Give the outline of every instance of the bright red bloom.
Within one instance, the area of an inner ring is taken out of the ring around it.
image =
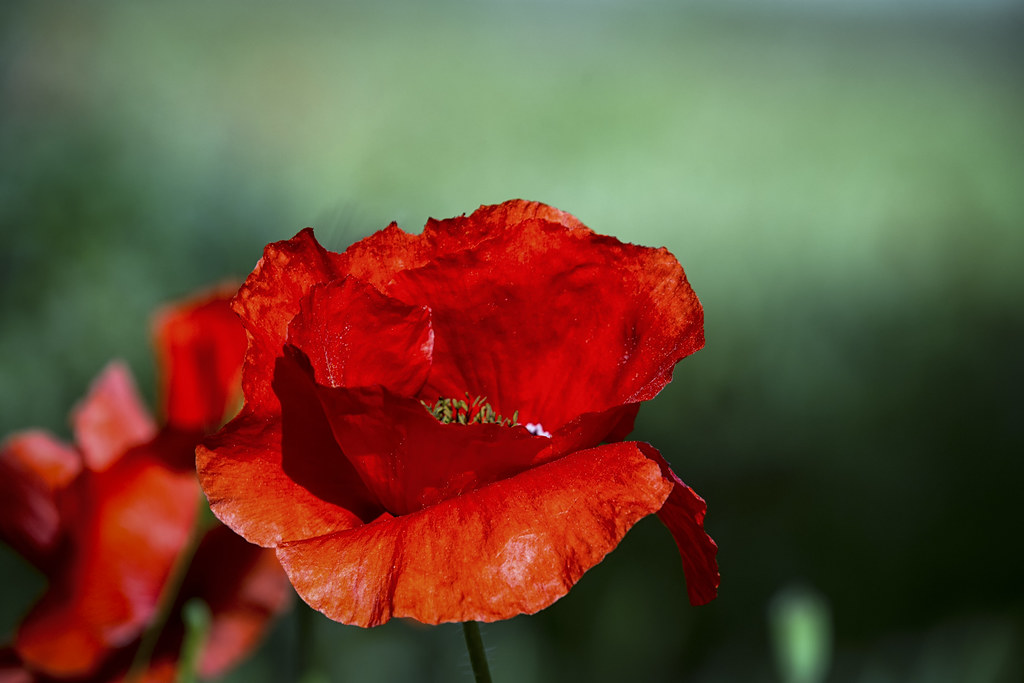
[[[69,446],[38,430],[12,436],[0,448],[0,536],[43,572],[50,582],[49,589],[21,624],[12,649],[0,654],[0,673],[21,680],[75,679],[101,681],[119,680],[127,671],[142,634],[156,616],[164,586],[189,545],[202,494],[195,476],[192,454],[203,430],[220,423],[236,389],[246,339],[223,291],[163,312],[155,329],[167,394],[167,423],[160,431],[139,399],[127,368],[115,362],[106,368],[71,418],[76,445]],[[254,647],[271,615],[283,607],[288,595],[286,579],[273,554],[254,547],[221,526],[208,532],[199,544],[178,598],[201,597],[210,606],[213,618],[210,639],[198,665],[203,675],[218,675]],[[172,680],[183,633],[176,609],[156,646],[146,680]]]
[[[449,220],[429,222],[421,235],[408,235],[394,224],[338,254],[323,250],[308,228],[288,241],[271,244],[233,301],[250,338],[243,374],[244,407],[238,416],[196,451],[200,479],[215,514],[249,541],[275,549],[296,590],[310,605],[337,621],[371,627],[399,615],[428,623],[496,620],[538,611],[564,595],[582,574],[605,556],[639,518],[657,512],[678,541],[692,603],[706,603],[717,593],[716,546],[703,530],[704,501],[674,475],[653,446],[621,441],[631,430],[640,402],[654,397],[670,379],[675,363],[703,346],[703,311],[676,259],[665,249],[647,249],[595,234],[573,217],[543,204],[513,201]],[[488,419],[466,425],[457,418],[483,413]]]

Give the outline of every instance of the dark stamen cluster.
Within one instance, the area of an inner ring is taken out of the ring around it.
[[[471,400],[467,391],[465,400],[460,399],[440,398],[432,405],[424,401],[420,403],[440,422],[444,424],[496,424],[510,427],[518,424],[518,411],[514,412],[511,418],[505,418],[496,413],[485,397],[477,396]]]

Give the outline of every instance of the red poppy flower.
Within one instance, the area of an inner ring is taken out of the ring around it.
[[[246,539],[275,549],[296,590],[310,605],[337,621],[371,627],[399,615],[428,623],[496,620],[538,611],[564,595],[582,574],[605,556],[639,518],[657,512],[678,541],[692,603],[705,603],[717,594],[716,546],[703,530],[704,501],[675,476],[653,446],[625,441],[641,401],[653,398],[670,379],[675,363],[703,346],[703,312],[677,261],[667,250],[635,246],[593,233],[572,216],[542,204],[513,201],[449,220],[429,222],[421,235],[406,234],[394,224],[338,254],[323,250],[308,228],[289,240],[270,245],[232,303],[248,333],[249,345],[243,372],[244,407],[236,418],[196,450],[200,480],[216,515]]]
[[[273,554],[253,547],[223,527],[204,535],[192,559],[187,556],[202,496],[190,458],[203,429],[220,422],[232,397],[231,382],[238,382],[245,337],[223,291],[163,312],[157,326],[157,341],[167,393],[167,424],[159,431],[138,397],[129,373],[123,365],[113,362],[101,375],[72,417],[75,446],[67,446],[44,432],[32,431],[10,437],[0,449],[0,536],[49,578],[49,589],[20,625],[12,648],[0,656],[0,672],[32,681],[59,678],[105,681],[120,679],[127,671],[144,632],[157,616],[162,592],[177,563],[192,560],[178,599],[199,596],[211,607],[211,636],[199,662],[201,675],[218,675],[253,647],[269,619],[287,600],[287,581]],[[183,631],[180,623],[171,619],[156,643],[146,680],[172,680]]]

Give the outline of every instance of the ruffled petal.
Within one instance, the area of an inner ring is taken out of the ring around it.
[[[237,315],[230,307],[230,299],[237,286],[214,291],[188,301],[165,308],[154,319],[154,337],[161,374],[163,411],[169,424],[176,429],[193,432],[208,432],[222,423],[228,410],[237,406],[241,391],[241,367],[247,344],[245,332]]]
[[[417,393],[428,375],[433,344],[429,310],[422,306],[410,306],[382,294],[371,286],[353,278],[348,277],[331,283],[315,286],[301,304],[299,314],[290,322],[288,342],[303,352],[310,361],[317,383],[332,387],[351,387],[381,385],[395,392],[410,395]]]
[[[249,341],[243,372],[243,391],[251,412],[272,412],[276,410],[276,401],[269,383],[273,375],[275,359],[280,356],[288,333],[288,325],[299,309],[300,303],[313,286],[343,276],[336,264],[340,255],[325,250],[315,239],[312,229],[306,228],[289,240],[270,244],[265,248],[263,256],[233,299],[232,306],[242,319]]]
[[[19,655],[37,669],[53,676],[84,675],[94,670],[111,651],[136,639],[157,610],[161,590],[188,538],[196,514],[199,492],[193,475],[172,470],[141,448],[127,454],[101,473],[78,478],[67,492],[65,515],[70,525],[72,556],[59,573],[51,577],[51,588],[23,621],[15,642]]]
[[[630,245],[583,230],[568,231],[561,225],[533,218],[472,249],[437,258],[421,268],[398,273],[386,293],[409,303],[429,306],[435,334],[434,365],[423,394],[457,396],[465,393],[487,395],[500,413],[518,411],[523,422],[542,423],[551,432],[583,413],[599,413],[613,407],[650,399],[669,381],[675,363],[703,346],[703,313],[678,261],[667,251]]]
[[[655,448],[645,443],[639,443],[644,454],[660,466],[663,476],[675,485],[664,505],[658,512],[658,516],[672,534],[680,552],[690,600],[692,605],[703,605],[716,598],[720,580],[720,576],[716,558],[718,544],[705,532],[703,524],[707,507],[705,501],[688,486],[672,471],[667,462]]]
[[[76,442],[82,452],[86,466],[91,470],[98,471],[105,469],[132,447],[149,441],[156,434],[156,426],[138,395],[129,370],[121,362],[111,362],[94,382],[82,403],[72,413],[72,423]]]
[[[578,452],[412,514],[395,518],[385,516],[373,523],[354,529],[279,547],[277,554],[301,598],[334,620],[364,626],[378,625],[397,615],[432,624],[454,621],[494,621],[543,609],[565,594],[586,570],[598,563],[639,519],[661,507],[671,489],[657,465],[644,456],[634,443],[620,443]]]
[[[337,263],[340,270],[367,282],[384,291],[395,275],[403,270],[421,267],[439,257],[473,248],[483,241],[495,238],[520,222],[531,219],[542,219],[572,230],[590,231],[570,214],[541,203],[515,199],[498,205],[482,206],[470,215],[441,220],[429,219],[422,233],[417,235],[406,233],[393,223],[386,228],[350,246],[339,258]]]
[[[560,225],[565,229],[587,233],[593,232],[571,214],[540,202],[515,199],[496,205],[481,206],[468,217],[464,216],[441,220],[429,219],[424,231],[440,249],[435,248],[436,256],[470,248],[484,239],[495,237],[525,221],[539,220]]]
[[[0,446],[0,538],[40,569],[44,569],[57,542],[62,526],[56,496],[82,469],[81,455],[46,433],[39,431],[28,431],[13,436]]]

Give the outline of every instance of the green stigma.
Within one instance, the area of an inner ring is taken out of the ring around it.
[[[496,413],[485,397],[477,396],[471,400],[468,391],[465,399],[439,398],[433,405],[421,399],[421,403],[430,414],[442,424],[497,424],[501,426],[511,427],[518,425],[518,410],[514,412],[511,418],[506,418]]]

